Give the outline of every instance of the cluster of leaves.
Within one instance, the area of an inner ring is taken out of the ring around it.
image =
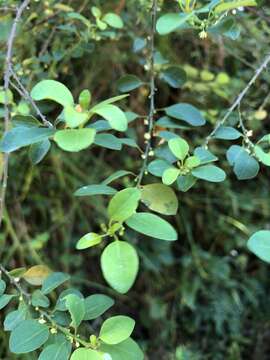
[[[127,316],[116,316],[106,319],[101,325],[97,335],[89,333],[95,329],[86,323],[98,318],[114,305],[114,301],[108,296],[101,294],[91,295],[85,298],[79,291],[71,287],[63,291],[56,297],[55,290],[71,278],[68,274],[51,272],[46,266],[37,265],[27,270],[21,269],[15,269],[9,273],[5,273],[15,288],[12,293],[6,293],[7,285],[3,279],[0,280],[0,308],[2,309],[10,303],[17,304],[17,309],[9,312],[4,321],[4,330],[10,332],[9,348],[12,353],[19,354],[25,354],[41,349],[38,359],[43,360],[54,358],[59,359],[81,360],[86,359],[93,360],[122,359],[125,355],[132,359],[143,359],[143,354],[138,346],[130,337],[135,325],[135,321]],[[20,286],[23,279],[31,286],[40,288],[30,292],[24,291]],[[82,325],[84,325],[84,331],[87,335],[86,339],[80,336]]]

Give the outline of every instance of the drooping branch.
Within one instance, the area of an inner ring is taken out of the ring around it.
[[[207,146],[212,137],[216,134],[217,130],[223,125],[224,125],[234,110],[235,111],[240,106],[242,101],[249,91],[252,86],[256,81],[264,70],[266,69],[270,62],[270,54],[268,54],[262,63],[256,70],[254,74],[250,80],[247,85],[237,97],[222,119],[218,121],[216,125],[212,131],[207,137],[205,141],[205,146]]]
[[[156,31],[157,11],[157,0],[153,0],[152,9],[151,14],[152,12],[152,24],[150,38],[151,45],[150,52],[150,57],[149,61],[150,67],[150,93],[149,97],[150,99],[150,103],[149,112],[147,120],[148,130],[144,136],[147,142],[144,154],[142,155],[143,161],[142,167],[137,179],[137,186],[140,186],[145,172],[147,167],[148,160],[150,153],[152,150],[151,146],[154,126],[155,104],[155,92],[156,92],[154,59],[155,53],[155,35]]]

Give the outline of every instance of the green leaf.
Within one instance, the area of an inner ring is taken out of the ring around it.
[[[216,161],[219,159],[208,150],[202,147],[197,147],[194,151],[194,155],[198,157],[200,159],[200,163],[201,165]]]
[[[185,167],[189,169],[192,169],[199,166],[201,162],[200,163],[200,159],[196,156],[191,156],[187,158],[184,164]]]
[[[87,89],[85,89],[80,93],[79,98],[79,103],[82,109],[84,110],[88,110],[89,106],[90,105],[92,96],[90,91]]]
[[[73,288],[69,288],[61,292],[58,298],[55,308],[58,311],[67,311],[66,302],[66,297],[71,294],[73,294],[83,299],[83,296],[79,290]]]
[[[122,29],[124,25],[122,20],[120,16],[114,13],[108,13],[101,19],[105,22],[110,26],[117,29]]]
[[[232,145],[229,149],[226,154],[228,160],[231,166],[233,166],[233,170],[239,180],[244,180],[251,179],[257,176],[258,172],[259,172],[260,166],[257,160],[253,157],[242,147],[237,145]]]
[[[259,145],[256,145],[254,148],[254,150],[255,154],[259,161],[261,161],[264,165],[269,166],[270,166],[270,153],[265,152]]]
[[[41,307],[45,308],[49,307],[50,303],[50,302],[47,296],[46,296],[39,290],[35,290],[32,294],[31,302],[34,307]]]
[[[163,184],[159,183],[154,183],[156,184],[151,184],[142,186],[141,191],[141,201],[150,209],[159,213],[166,215],[176,215],[178,208],[178,200],[173,190],[169,187]]]
[[[14,151],[18,149],[47,139],[55,133],[55,129],[43,128],[36,128],[16,127],[6,133],[2,139],[0,143],[0,151],[2,152],[9,153]]]
[[[83,348],[79,348],[73,352],[71,357],[70,360],[104,360],[103,356],[97,351],[91,349]]]
[[[8,314],[5,319],[4,324],[4,330],[7,331],[11,331],[18,327],[18,325],[26,319],[26,312],[21,310],[16,310],[9,313]]]
[[[101,236],[98,234],[91,232],[92,233],[88,233],[81,238],[79,240],[76,245],[76,249],[79,250],[83,250],[92,247],[101,243],[102,241],[102,236]]]
[[[29,151],[29,156],[31,160],[31,162],[35,165],[41,162],[47,154],[49,152],[51,145],[50,141],[47,139],[46,139],[42,141],[31,145]]]
[[[261,230],[252,235],[249,239],[247,245],[249,250],[252,252],[262,260],[268,263],[270,263],[270,231],[268,230]]]
[[[34,127],[38,127],[42,125],[34,116],[30,115],[14,115],[16,116],[12,117],[12,125],[15,127],[27,127],[29,128]]]
[[[4,307],[8,305],[11,299],[14,298],[15,295],[12,295],[4,294],[0,296],[0,310],[4,308]]]
[[[106,185],[100,184],[98,185],[92,185],[84,186],[75,191],[74,195],[77,196],[85,196],[104,195],[114,195],[117,191],[113,188]]]
[[[67,341],[62,341],[62,342],[50,345],[45,347],[39,356],[38,360],[68,360],[70,356],[72,347],[71,343]]]
[[[104,352],[109,354],[113,360],[142,360],[144,359],[144,355],[140,348],[135,341],[130,338],[116,345],[112,345],[102,344],[100,348],[100,350]]]
[[[113,150],[121,150],[122,148],[122,140],[111,134],[103,133],[101,133],[103,134],[98,134],[96,135],[94,143],[99,146]]]
[[[180,174],[180,169],[173,167],[169,167],[163,172],[162,176],[162,180],[163,184],[168,185],[172,185],[177,179]]]
[[[185,83],[187,79],[186,72],[182,69],[176,66],[171,66],[161,72],[160,77],[163,80],[172,87],[175,88],[181,88]]]
[[[83,299],[78,296],[74,294],[71,294],[66,296],[66,307],[69,312],[71,316],[72,321],[71,326],[77,329],[83,320],[85,315],[85,306],[84,299]]]
[[[125,316],[115,316],[106,320],[102,325],[100,332],[99,337],[104,343],[112,345],[118,344],[130,337],[130,336],[133,331],[135,326],[135,322],[132,318]]]
[[[137,76],[130,74],[126,75],[125,75],[118,80],[117,83],[117,88],[122,92],[128,92],[133,90],[136,89],[142,85],[143,85],[143,83]]]
[[[43,80],[34,86],[34,87],[31,92],[31,96],[35,101],[44,100],[51,100],[56,102],[60,104],[64,107],[69,105],[73,105],[74,102],[72,94],[66,86],[59,82],[54,80]]]
[[[239,131],[232,127],[226,126],[222,126],[218,128],[214,135],[214,138],[219,139],[229,140],[233,140],[237,139],[243,135],[239,132]]]
[[[176,232],[174,228],[168,222],[156,215],[148,213],[136,213],[130,218],[126,221],[127,225],[134,230],[145,235],[162,240],[171,241],[175,241],[178,237]]]
[[[126,131],[127,129],[127,119],[124,112],[121,109],[114,105],[108,104],[100,105],[100,104],[94,108],[95,110],[91,109],[91,112],[93,112],[101,116],[108,121],[111,127],[116,130],[121,131]]]
[[[163,174],[165,170],[167,170],[171,166],[167,161],[159,159],[153,161],[148,164],[148,171],[153,175],[158,177],[162,177]]]
[[[108,214],[111,221],[119,222],[123,222],[127,219],[134,214],[138,206],[139,201],[141,197],[141,193],[139,189],[135,188],[128,188],[118,192],[118,193],[114,195],[109,204],[108,209]]]
[[[96,294],[94,295],[90,295],[89,297],[85,298],[85,313],[84,320],[92,320],[97,318],[102,315],[114,305],[115,301],[108,296],[101,294]]]
[[[192,170],[192,175],[196,177],[197,178],[205,180],[211,182],[221,182],[225,180],[226,176],[225,172],[221,169],[218,167],[214,165],[203,165]]]
[[[106,105],[119,101],[129,96],[129,94],[122,94],[124,95],[119,95],[105,100],[95,105],[91,110],[91,112],[95,113],[95,110]]]
[[[168,144],[169,148],[174,155],[174,156],[183,161],[185,159],[189,152],[189,146],[187,142],[184,139],[176,137],[178,138],[169,139]]]
[[[82,128],[84,129],[71,129],[61,130],[57,131],[55,135],[54,136],[54,140],[60,148],[66,151],[73,152],[77,152],[82,150],[90,146],[94,141],[95,136],[96,132],[94,129],[86,128]]]
[[[85,123],[89,118],[89,113],[85,111],[83,112],[78,111],[74,106],[68,106],[70,105],[66,106],[65,107],[62,114],[66,124],[68,128],[75,128]]]
[[[0,296],[3,295],[6,289],[6,284],[4,280],[0,279]]]
[[[223,3],[218,5],[214,8],[214,12],[215,14],[219,14],[223,12],[227,12],[231,10],[236,9],[240,7],[253,6],[257,6],[257,4],[255,0],[234,0],[234,1]]]
[[[193,187],[197,180],[197,178],[193,176],[193,175],[189,173],[189,174],[183,176],[179,176],[177,180],[177,185],[179,190],[183,192],[186,192]]]
[[[156,29],[157,27],[157,32],[161,35],[165,35],[170,33],[176,30],[181,28],[191,16],[191,14],[175,13],[169,13],[160,17],[157,22]]]
[[[193,126],[201,126],[205,124],[205,120],[198,109],[197,109],[193,106],[189,104],[183,103],[179,103],[166,108],[165,107],[165,111],[167,115],[179,120],[182,120]]]
[[[102,182],[102,184],[107,185],[116,180],[127,175],[135,175],[132,172],[124,170],[120,170],[118,171],[117,171],[111,175]]]
[[[120,293],[124,294],[127,293],[132,286],[135,281],[138,271],[139,265],[139,261],[137,253],[134,247],[128,243],[123,241],[115,241],[108,245],[104,250],[101,257],[101,266],[104,277],[111,287]]]
[[[54,272],[46,278],[42,285],[42,286],[41,290],[44,295],[46,295],[50,293],[55,289],[70,279],[70,276],[67,274],[60,272]]]
[[[47,326],[43,324],[41,324],[36,320],[25,320],[18,325],[11,333],[9,344],[10,351],[16,354],[20,354],[27,353],[31,352],[39,348],[48,340],[49,336],[49,330]]]

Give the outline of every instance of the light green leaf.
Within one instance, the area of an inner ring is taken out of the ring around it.
[[[106,185],[100,184],[96,185],[92,185],[84,186],[75,191],[74,195],[77,196],[86,196],[105,195],[114,195],[117,191],[113,188]]]
[[[55,133],[55,129],[33,127],[29,128],[25,127],[16,127],[6,133],[2,139],[0,143],[0,151],[2,152],[9,153],[21,148],[47,139]]]
[[[89,118],[90,117],[88,112],[84,111],[79,111],[73,106],[68,105],[67,107],[66,105],[63,111],[63,117],[68,128],[75,128],[85,123]]]
[[[108,213],[110,221],[123,222],[127,219],[134,214],[138,206],[139,201],[141,197],[141,193],[139,189],[135,188],[128,188],[118,192],[118,193],[114,195],[109,204],[108,209]]]
[[[69,105],[73,105],[74,102],[72,94],[66,86],[59,82],[54,80],[43,80],[34,86],[34,87],[31,92],[31,96],[35,101],[44,100],[51,100],[56,102],[60,104],[64,107]]]
[[[190,169],[192,169],[199,166],[200,164],[200,159],[196,156],[191,156],[187,158],[184,164],[184,166]]]
[[[130,338],[116,345],[112,345],[102,344],[100,350],[110,355],[113,360],[142,360],[144,359],[144,355],[140,348],[135,341]]]
[[[66,296],[66,307],[69,312],[71,316],[72,321],[71,326],[77,329],[83,320],[85,315],[85,306],[84,299],[74,294],[71,294]]]
[[[186,21],[192,16],[191,14],[175,13],[169,13],[160,17],[157,22],[156,29],[157,27],[157,32],[161,35],[165,35],[170,33],[185,25]]]
[[[77,250],[83,250],[92,247],[101,243],[102,241],[102,236],[101,236],[98,234],[92,232],[85,235],[77,242],[76,247]]]
[[[261,161],[264,165],[269,166],[270,166],[270,153],[265,152],[259,145],[256,145],[254,148],[254,150],[255,154],[259,161]]]
[[[118,171],[117,171],[111,175],[102,182],[102,184],[107,185],[116,180],[127,175],[135,175],[132,172],[124,170],[120,170]]]
[[[124,112],[121,109],[114,105],[108,104],[103,105],[101,106],[100,104],[94,108],[95,110],[91,109],[90,111],[95,113],[101,116],[108,121],[111,127],[116,130],[121,131],[126,131],[127,129],[127,119]]]
[[[216,166],[212,165],[203,165],[192,170],[192,175],[200,179],[202,179],[211,182],[221,182],[225,180],[226,176],[225,172],[223,170]]]
[[[45,347],[39,356],[38,360],[68,360],[70,356],[72,347],[71,343],[67,341],[65,341],[58,343],[49,345]]]
[[[240,7],[255,6],[257,6],[257,4],[255,0],[233,0],[235,1],[225,2],[227,3],[222,3],[216,6],[214,9],[215,14],[219,14],[223,12],[227,12],[231,10],[236,9]]]
[[[198,109],[193,106],[189,104],[183,103],[179,103],[165,108],[165,111],[167,115],[179,120],[182,120],[193,126],[200,126],[204,125],[206,121],[205,120]]]
[[[85,128],[81,129],[71,129],[61,130],[57,131],[55,135],[54,136],[54,140],[60,148],[66,151],[73,152],[77,152],[82,150],[90,146],[94,141],[95,136],[96,132],[94,129],[88,128]]]
[[[173,154],[179,159],[183,161],[186,157],[188,154],[189,150],[189,146],[187,142],[183,139],[178,137],[176,138],[171,139],[168,141],[168,145]]]
[[[19,324],[11,333],[9,341],[9,345],[10,351],[16,354],[20,354],[27,353],[31,352],[39,348],[48,340],[49,336],[49,330],[47,326],[43,324],[41,324],[36,320],[25,320]]]
[[[70,360],[104,360],[103,356],[97,351],[91,349],[83,348],[79,348],[73,352],[71,357]]]
[[[120,293],[124,294],[127,293],[132,286],[136,278],[138,271],[139,265],[139,261],[137,253],[134,247],[128,243],[123,241],[115,241],[108,245],[104,250],[101,257],[101,266],[104,277],[111,287]]]
[[[163,184],[168,185],[172,185],[176,180],[180,174],[180,169],[173,167],[169,167],[163,172],[162,176],[162,180]]]
[[[132,318],[125,316],[115,316],[106,320],[102,325],[100,332],[99,337],[104,343],[112,345],[118,344],[130,337],[130,336],[133,331],[135,326],[135,322]]]
[[[268,263],[270,263],[270,231],[268,230],[261,230],[252,235],[249,239],[247,245],[250,251],[252,252],[262,260]]]
[[[101,19],[105,22],[110,26],[117,29],[122,29],[124,25],[122,20],[120,16],[114,13],[108,13]]]
[[[92,320],[97,318],[102,315],[115,304],[114,300],[108,296],[101,294],[95,294],[93,295],[88,296],[90,297],[85,298],[85,308],[86,312],[85,313],[84,320]]]
[[[177,233],[173,227],[168,222],[156,215],[149,213],[136,213],[126,221],[127,225],[134,230],[145,235],[156,238],[162,240],[170,241],[174,241],[178,239]]]
[[[130,74],[126,75],[125,75],[118,80],[117,83],[117,88],[122,92],[128,92],[133,90],[136,89],[142,85],[143,85],[143,83],[137,76]]]
[[[165,185],[160,183],[152,184],[142,186],[141,193],[141,201],[150,209],[159,213],[166,215],[174,215],[177,213],[178,205],[178,200],[173,190],[169,187]]]
[[[88,110],[89,106],[90,105],[92,96],[90,91],[87,89],[85,89],[80,93],[79,98],[79,103],[82,109],[84,110]]]
[[[45,296],[61,285],[70,279],[70,276],[67,274],[60,272],[54,272],[46,278],[42,285],[41,291]]]

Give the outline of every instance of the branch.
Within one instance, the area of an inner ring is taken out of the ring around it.
[[[143,155],[142,154],[143,164],[140,173],[137,179],[137,186],[140,186],[141,183],[146,170],[147,165],[149,156],[152,150],[151,145],[153,134],[154,123],[155,107],[155,93],[156,89],[155,84],[155,70],[154,66],[155,44],[155,34],[156,30],[157,12],[157,0],[153,0],[152,9],[152,27],[150,37],[151,44],[150,55],[150,96],[149,94],[150,101],[150,105],[149,114],[147,119],[148,127],[148,131],[144,136],[147,141],[146,149]]]
[[[12,56],[13,52],[13,46],[16,35],[17,25],[21,18],[24,11],[27,7],[31,0],[24,0],[21,4],[17,9],[16,15],[12,25],[10,33],[7,42],[7,48],[5,64],[4,79],[5,103],[4,129],[4,134],[9,130],[10,112],[8,102],[9,102],[8,97],[8,92],[10,83],[11,73]],[[3,173],[1,179],[2,183],[1,187],[0,202],[0,228],[1,226],[3,217],[3,213],[5,198],[7,184],[8,174],[8,168],[9,154],[5,152],[4,158]]]
[[[235,109],[237,109],[240,105],[243,99],[246,95],[252,86],[254,84],[261,74],[267,67],[270,62],[270,54],[268,54],[261,65],[257,68],[253,76],[247,85],[243,90],[238,96],[223,118],[219,121],[217,123],[215,127],[212,131],[207,137],[205,141],[205,145],[206,147],[213,136],[214,136],[217,131],[227,120]]]

